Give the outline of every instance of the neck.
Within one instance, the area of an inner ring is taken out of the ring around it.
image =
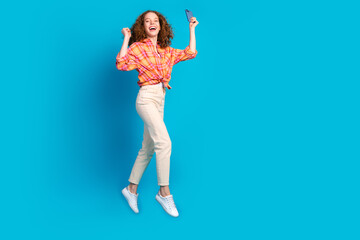
[[[157,36],[155,37],[148,37],[146,38],[150,39],[155,46],[157,45]]]

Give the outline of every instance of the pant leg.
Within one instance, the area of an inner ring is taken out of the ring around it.
[[[136,109],[139,115],[142,119],[144,123],[144,136],[143,147],[140,151],[131,173],[129,180],[131,182],[138,183],[150,161],[155,150],[156,154],[156,167],[159,186],[169,185],[170,162],[171,148],[171,141],[163,119],[164,113],[165,92],[160,88],[153,88],[149,86],[146,90],[139,92],[136,104]]]
[[[137,157],[134,164],[129,178],[128,181],[132,183],[139,184],[140,181],[144,172],[151,160],[153,156],[154,152],[154,145],[153,141],[150,136],[149,132],[145,124],[144,125],[144,129],[142,147],[138,153]]]

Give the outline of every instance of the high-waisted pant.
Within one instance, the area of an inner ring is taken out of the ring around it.
[[[164,109],[166,90],[162,83],[154,85],[141,86],[136,99],[136,110],[144,123],[144,129],[142,147],[139,151],[128,180],[132,183],[139,184],[141,178],[150,161],[153,156],[154,152],[156,152],[156,168],[158,185],[161,186],[169,185],[170,162],[171,148],[171,141],[166,127],[164,121]]]

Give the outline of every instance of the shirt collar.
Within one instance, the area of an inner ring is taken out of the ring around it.
[[[144,39],[140,41],[143,42],[148,43],[146,42],[152,43],[151,39],[147,38]],[[159,43],[159,41],[157,41],[157,45],[160,46]]]

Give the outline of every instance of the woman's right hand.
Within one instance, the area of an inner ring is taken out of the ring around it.
[[[123,28],[121,32],[122,32],[125,38],[130,38],[131,36],[131,30],[128,28]]]

